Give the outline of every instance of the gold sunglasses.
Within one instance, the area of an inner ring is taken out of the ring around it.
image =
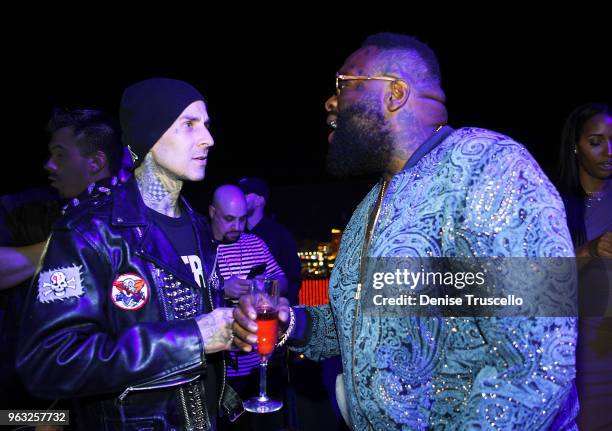
[[[336,94],[339,95],[341,91],[345,86],[344,84],[349,81],[360,80],[377,80],[393,82],[396,81],[402,81],[401,79],[392,77],[384,76],[358,76],[348,75],[336,73]]]

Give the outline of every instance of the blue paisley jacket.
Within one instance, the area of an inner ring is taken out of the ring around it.
[[[575,366],[576,319],[551,317],[461,318],[405,318],[364,315],[356,296],[360,267],[360,256],[368,218],[381,187],[380,182],[368,194],[355,211],[344,233],[329,287],[330,304],[306,308],[310,335],[292,348],[315,361],[341,354],[351,427],[356,430],[499,430],[575,429],[574,418],[577,412],[574,382]],[[389,183],[367,253],[369,257],[392,257],[445,256],[572,257],[573,249],[562,203],[557,192],[525,147],[505,136],[485,129],[444,127],[419,148],[406,165]]]

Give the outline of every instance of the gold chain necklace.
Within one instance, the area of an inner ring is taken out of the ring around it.
[[[373,209],[367,218],[366,223],[366,228],[361,252],[360,263],[359,277],[355,299],[359,300],[362,287],[362,282],[364,273],[365,261],[374,230],[377,224],[379,218],[383,200],[388,187],[389,181],[383,178],[382,183],[375,205]],[[442,124],[437,126],[428,139],[431,139],[444,125]],[[374,213],[374,218],[371,217]]]
[[[586,196],[585,201],[585,207],[591,208],[599,203],[608,195],[609,191],[609,182],[607,182],[601,190],[591,192],[585,191]]]
[[[359,278],[357,286],[357,291],[355,297],[356,301],[360,299],[360,295],[365,267],[365,261],[373,232],[379,217],[383,199],[389,183],[386,179],[382,179],[382,183],[373,209],[367,218],[365,234],[361,252],[360,263]],[[373,213],[375,217],[372,217]]]

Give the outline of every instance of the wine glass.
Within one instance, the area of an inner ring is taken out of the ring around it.
[[[267,380],[266,382],[268,361],[274,350],[277,341],[278,329],[278,303],[279,297],[278,280],[257,278],[252,280],[251,291],[251,295],[252,303],[257,313],[256,322],[258,326],[257,333],[258,342],[257,345],[257,351],[260,356],[260,390],[259,395],[249,399],[243,403],[245,410],[254,413],[267,413],[276,411],[282,408],[283,405],[282,401],[269,398],[266,393]]]

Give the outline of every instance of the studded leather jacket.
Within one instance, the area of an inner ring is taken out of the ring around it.
[[[191,216],[202,264],[201,289],[165,235],[150,219],[134,179],[113,188],[98,188],[89,198],[70,210],[54,227],[38,270],[26,300],[17,355],[17,368],[30,391],[37,396],[49,398],[74,398],[78,429],[154,429],[207,430],[212,428],[206,406],[206,397],[215,397],[219,411],[233,419],[242,411],[241,402],[225,382],[225,363],[216,355],[203,355],[203,341],[194,317],[213,308],[209,290],[217,278],[213,264],[216,252],[207,222],[183,201],[181,206]],[[218,393],[206,393],[204,384],[209,368],[214,366]]]

